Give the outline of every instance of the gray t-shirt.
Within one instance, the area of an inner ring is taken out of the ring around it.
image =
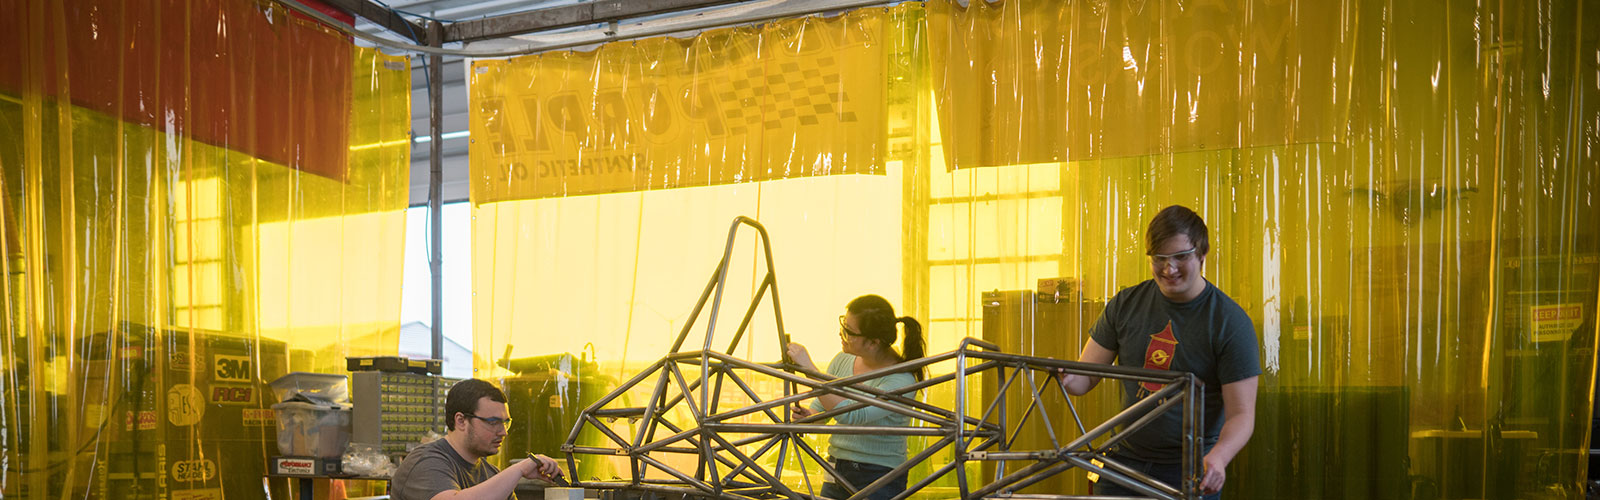
[[[1175,303],[1167,299],[1152,279],[1121,291],[1108,303],[1104,312],[1091,330],[1092,340],[1115,353],[1120,366],[1183,371],[1195,374],[1204,385],[1204,443],[1206,452],[1218,441],[1224,418],[1224,404],[1221,392],[1222,385],[1258,376],[1261,372],[1257,337],[1250,318],[1235,302],[1208,281],[1201,295],[1186,303]],[[1116,454],[1154,463],[1177,463],[1182,461],[1182,408],[1173,408],[1119,444]],[[1161,388],[1160,384],[1123,381],[1125,405],[1130,405]]]
[[[475,464],[468,462],[456,452],[446,439],[442,438],[420,446],[410,452],[397,468],[390,481],[390,499],[395,500],[429,500],[441,492],[468,488],[484,482],[498,473],[499,469],[481,459]],[[512,493],[507,500],[517,500],[516,494]]]

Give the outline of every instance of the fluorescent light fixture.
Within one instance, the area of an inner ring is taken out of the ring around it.
[[[392,140],[353,146],[348,148],[352,151],[356,151],[375,148],[407,144],[413,145],[430,142],[431,136],[418,136],[411,139],[403,140]],[[441,138],[445,140],[464,138],[468,137],[469,131],[463,130],[441,134]]]
[[[441,134],[441,139],[446,140],[465,138],[469,136],[469,131],[465,130],[460,131],[450,132]],[[413,142],[418,144],[432,141],[431,140],[431,136],[425,135],[415,137]]]

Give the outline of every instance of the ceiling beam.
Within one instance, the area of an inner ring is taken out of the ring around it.
[[[426,32],[425,27],[419,24],[409,22],[395,12],[368,0],[320,0],[324,3],[344,10],[365,19],[415,43],[425,43],[420,37],[425,37]]]
[[[484,19],[452,23],[446,26],[445,42],[464,42],[511,36],[541,31],[616,21],[663,13],[734,3],[741,0],[598,0],[576,4],[503,15]]]

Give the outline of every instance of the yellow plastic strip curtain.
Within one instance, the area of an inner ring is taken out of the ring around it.
[[[930,44],[940,121],[963,126],[942,128],[943,149],[951,168],[1023,164],[1333,141],[1345,131],[1339,127],[1348,88],[1352,41],[1338,21],[1344,13],[1341,2],[1106,2],[977,2],[931,2]]]
[[[1595,203],[1600,86],[1600,8],[1582,1],[1400,2],[1066,2],[929,2],[929,41],[939,122],[928,170],[927,284],[934,330],[986,335],[991,304],[983,292],[1034,289],[1037,279],[1071,278],[1082,296],[1065,296],[1083,316],[1067,326],[1038,327],[1038,353],[1073,359],[1091,317],[1116,291],[1151,277],[1142,237],[1150,217],[1165,205],[1184,204],[1200,212],[1212,230],[1205,275],[1247,309],[1261,338],[1263,367],[1254,438],[1228,471],[1229,498],[1509,498],[1582,496],[1590,428],[1600,263],[1600,215]],[[1087,492],[1079,475],[1034,492]]]
[[[344,355],[394,353],[399,324],[399,280],[408,176],[409,70],[407,60],[352,46],[348,38],[272,4],[240,0],[210,2],[28,1],[0,3],[0,181],[0,226],[4,293],[0,316],[0,493],[4,498],[266,498],[261,475],[278,448],[269,382],[290,371],[342,372]],[[287,497],[286,484],[277,482],[272,496]]]
[[[689,38],[655,38],[606,45],[588,52],[566,51],[499,60],[474,61],[471,70],[472,198],[475,203],[732,183],[850,173],[883,174],[885,152],[885,37],[889,28],[876,11],[861,11],[832,18],[812,17],[779,21],[757,27],[714,30]]]
[[[545,103],[575,98],[583,104],[569,115],[592,128],[576,139],[547,121],[538,128],[519,129],[516,106],[509,106],[512,123],[503,112],[475,114],[473,125],[473,308],[475,375],[499,381],[509,392],[512,416],[532,423],[512,428],[501,454],[558,453],[578,411],[667,353],[720,260],[735,216],[749,216],[763,223],[770,235],[785,329],[824,362],[838,350],[838,318],[848,301],[862,294],[880,294],[902,308],[902,179],[917,156],[918,89],[921,7],[909,5],[777,22],[764,26],[710,32],[691,39],[657,39],[606,45],[590,53],[562,53],[473,66],[473,113],[492,110],[485,101]],[[753,232],[745,228],[736,241],[714,345],[726,347],[767,267]],[[737,353],[750,359],[777,360],[781,354],[770,305],[759,307]],[[589,184],[579,179],[591,158],[634,157],[648,178],[621,174],[617,184]],[[554,185],[530,169],[534,191],[499,191],[508,161],[533,168],[547,155],[558,163]],[[680,109],[702,84],[716,89],[720,132],[713,135],[708,115],[697,119]],[[584,463],[576,476],[606,478],[630,473],[626,459],[611,463]],[[809,110],[794,106],[801,81],[821,81]],[[690,333],[686,351],[701,348],[711,304]],[[611,110],[604,101],[615,90],[625,90],[628,107]],[[521,146],[547,140],[550,150],[523,156]],[[671,142],[654,135],[656,122],[671,125]],[[832,95],[840,97],[839,113],[823,113]],[[612,134],[635,134],[643,143],[626,144]],[[617,190],[637,191],[587,196],[545,197]],[[763,379],[759,391],[778,390],[777,383]],[[617,421],[617,432],[630,433],[628,421]],[[779,90],[790,93],[788,105],[778,100]],[[730,386],[729,401],[744,397]]]

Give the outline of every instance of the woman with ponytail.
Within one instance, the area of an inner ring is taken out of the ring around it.
[[[876,295],[866,295],[849,302],[846,314],[839,317],[842,352],[832,359],[826,372],[835,377],[850,377],[925,356],[925,344],[920,323],[909,317],[896,317],[888,300]],[[862,434],[835,434],[830,437],[830,460],[840,475],[858,489],[866,487],[905,462],[908,456],[905,436]],[[869,406],[832,417],[839,424],[855,426],[910,426],[909,417]],[[924,378],[921,370],[914,373],[898,373],[867,380],[863,384],[888,392],[911,385]],[[803,418],[853,401],[837,395],[823,395],[810,403],[809,408],[795,407],[796,417]],[[804,345],[790,342],[786,352],[797,365],[812,372],[819,372]],[[900,475],[888,485],[869,496],[870,500],[888,500],[906,490],[906,476]],[[841,500],[850,497],[848,491],[830,479],[822,486],[821,496]],[[898,351],[894,346],[898,330],[903,330],[903,340]]]

